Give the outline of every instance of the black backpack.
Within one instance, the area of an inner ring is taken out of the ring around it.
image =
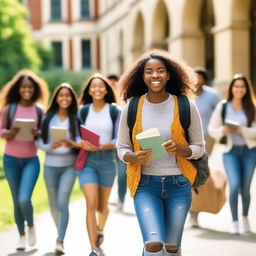
[[[226,113],[227,103],[227,101],[223,101],[222,104],[221,116],[223,125],[224,125]],[[220,144],[226,144],[227,142],[227,136],[225,135],[222,137],[221,137],[220,141],[219,139]]]
[[[10,129],[11,128],[11,124],[13,119],[16,112],[17,107],[17,103],[15,101],[14,103],[10,103],[9,105],[7,119],[6,129]],[[39,129],[41,125],[42,115],[43,117],[43,112],[41,108],[39,106],[35,105],[36,109],[36,112],[38,117],[38,121],[37,128]]]
[[[198,159],[194,159],[188,160],[194,165],[197,170],[197,174],[194,182],[191,186],[195,189],[204,184],[208,178],[209,177],[208,156],[206,152]],[[191,120],[190,119],[190,106],[189,101],[187,97],[183,95],[176,96],[178,97],[179,115],[180,121],[185,133],[185,135],[187,142],[189,142],[188,129],[190,125]],[[129,104],[127,118],[127,123],[129,128],[129,132],[131,143],[132,141],[132,133],[136,118],[137,110],[139,99],[140,97],[137,96],[132,98]]]
[[[114,130],[116,120],[117,120],[118,115],[120,111],[117,106],[113,104],[109,104],[110,107],[109,108],[111,118],[113,125],[112,138],[114,138],[114,136],[115,128]],[[82,107],[80,112],[80,116],[82,124],[84,124],[88,115],[90,106],[92,104],[88,103],[90,104],[86,104],[83,106]]]

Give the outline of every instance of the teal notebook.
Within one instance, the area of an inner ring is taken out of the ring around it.
[[[163,140],[157,128],[153,128],[146,130],[136,135],[136,139],[137,139],[140,145],[143,150],[151,149],[153,151],[152,160],[153,160],[159,157],[166,156],[167,154],[167,153],[165,149],[162,145],[164,141]]]

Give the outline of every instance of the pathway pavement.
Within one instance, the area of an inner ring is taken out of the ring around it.
[[[201,228],[191,229],[186,225],[183,237],[182,246],[183,256],[256,256],[256,174],[253,179],[252,190],[252,202],[249,215],[249,220],[251,221],[252,233],[245,235],[233,235],[229,234],[230,213],[227,202],[219,214],[200,213],[199,217],[199,221]],[[140,256],[142,251],[142,241],[136,217],[134,213],[133,204],[131,198],[127,195],[124,209],[124,213],[117,212],[113,204],[116,200],[116,183],[111,194],[110,215],[105,230],[105,240],[103,248],[106,256]],[[27,248],[26,252],[16,252],[15,248],[17,240],[17,234],[16,227],[12,227],[6,231],[0,233],[0,256],[55,256],[54,250],[56,234],[54,225],[49,212],[37,215],[35,220],[38,239],[37,247],[33,248]],[[82,198],[77,201],[70,204],[70,220],[65,241],[66,256],[89,256],[90,248],[85,226],[85,203]],[[215,147],[213,156],[210,160],[210,166],[219,169],[223,169],[221,161],[221,155],[222,147]]]

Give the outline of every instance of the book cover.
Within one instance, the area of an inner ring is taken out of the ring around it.
[[[168,155],[165,149],[162,145],[164,141],[163,140],[161,137],[160,133],[157,128],[153,128],[146,130],[136,135],[136,139],[137,139],[142,149],[145,150],[149,149],[153,151],[152,160],[156,159],[156,158]]]
[[[50,128],[51,140],[52,143],[56,143],[67,139],[67,128],[55,126],[51,126]]]
[[[81,136],[83,140],[87,140],[88,141],[92,144],[96,146],[99,146],[99,142],[100,136],[91,130],[87,128],[83,125],[80,125]]]
[[[34,119],[16,118],[15,121],[15,126],[19,128],[19,130],[15,137],[16,140],[23,141],[33,141],[34,139],[34,137],[31,131],[32,129],[36,127],[36,124]]]

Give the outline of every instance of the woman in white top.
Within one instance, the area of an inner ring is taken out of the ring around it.
[[[94,256],[101,255],[101,251],[100,246],[103,241],[103,229],[107,220],[109,211],[108,206],[108,202],[115,176],[116,171],[115,150],[115,145],[120,116],[121,111],[114,104],[116,101],[113,90],[108,80],[100,74],[94,74],[88,81],[82,93],[81,100],[82,107],[79,110],[78,116],[82,125],[91,130],[100,136],[99,142],[99,146],[94,145],[84,139],[81,144],[84,149],[89,152],[84,167],[81,171],[77,171],[78,179],[86,201],[86,219],[87,229],[92,250],[89,256]]]
[[[227,100],[219,103],[213,113],[210,120],[208,128],[209,133],[213,138],[218,139],[225,137],[226,143],[225,152],[223,155],[224,166],[228,178],[229,186],[229,200],[233,222],[232,223],[230,232],[235,234],[239,233],[238,214],[238,195],[241,194],[242,200],[242,216],[243,214],[242,228],[241,232],[249,232],[248,212],[250,203],[250,187],[256,163],[256,128],[254,96],[251,86],[245,76],[241,74],[236,74],[233,78],[228,89]]]

